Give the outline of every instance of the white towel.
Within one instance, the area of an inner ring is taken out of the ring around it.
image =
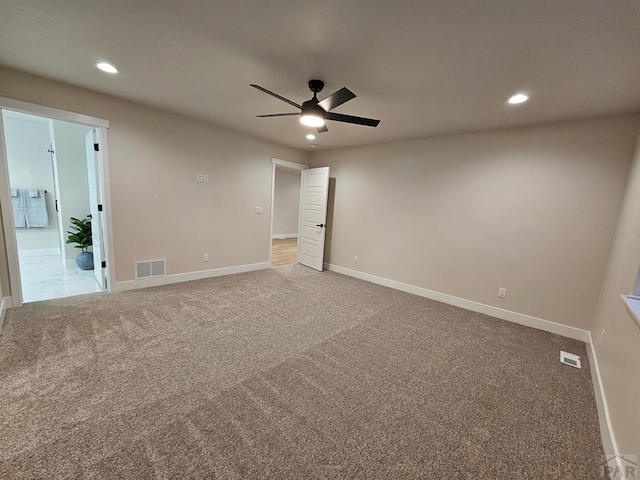
[[[33,198],[37,198],[39,195],[39,190],[35,190],[31,189],[27,192],[29,193],[29,197]]]
[[[23,196],[25,208],[24,206],[26,221],[26,226],[29,228],[41,228],[49,226],[49,221],[46,202],[46,198],[44,190],[36,190],[37,194],[34,198],[31,194],[31,190],[28,192],[25,191]]]
[[[19,193],[19,190],[16,188],[11,188],[11,197],[18,197]]]
[[[26,218],[24,204],[24,196],[20,190],[16,189],[12,189],[12,203],[14,222],[16,228],[22,228],[26,227]],[[13,197],[13,190],[17,190],[17,195]]]

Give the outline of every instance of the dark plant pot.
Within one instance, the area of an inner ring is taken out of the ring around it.
[[[82,270],[93,270],[94,268],[93,253],[89,252],[82,252],[76,256],[76,263],[78,267]]]

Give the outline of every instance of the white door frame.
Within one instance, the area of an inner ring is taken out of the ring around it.
[[[274,212],[275,189],[276,167],[279,166],[301,171],[310,168],[308,165],[288,161],[276,158],[272,158],[272,174],[271,197],[270,213],[271,217],[270,222],[269,245],[269,262],[272,263],[272,247],[273,243],[272,240],[273,234]],[[299,201],[299,207],[301,200],[302,196]],[[299,224],[298,229],[299,231],[300,226]],[[301,179],[301,185],[302,183],[302,177]]]
[[[102,168],[100,172],[101,202],[104,206],[104,223],[106,247],[104,253],[105,260],[107,265],[107,291],[112,291],[115,280],[115,275],[110,191],[108,153],[108,137],[109,121],[99,118],[4,97],[0,97],[0,110],[10,110],[43,117],[85,125],[96,128],[102,155]],[[9,308],[22,306],[23,301],[16,234],[12,211],[7,156],[2,115],[0,115],[0,202],[2,210],[2,226],[5,238],[11,295]]]

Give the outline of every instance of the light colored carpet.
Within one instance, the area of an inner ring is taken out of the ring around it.
[[[293,266],[116,294],[99,294],[42,302],[9,311],[0,339],[0,478],[218,478],[333,479],[337,478],[601,479],[602,448],[585,344],[332,273]],[[560,348],[582,356],[582,370],[559,364]]]

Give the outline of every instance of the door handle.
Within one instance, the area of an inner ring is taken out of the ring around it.
[[[325,227],[325,224],[316,224],[317,227],[321,227],[321,228]]]

